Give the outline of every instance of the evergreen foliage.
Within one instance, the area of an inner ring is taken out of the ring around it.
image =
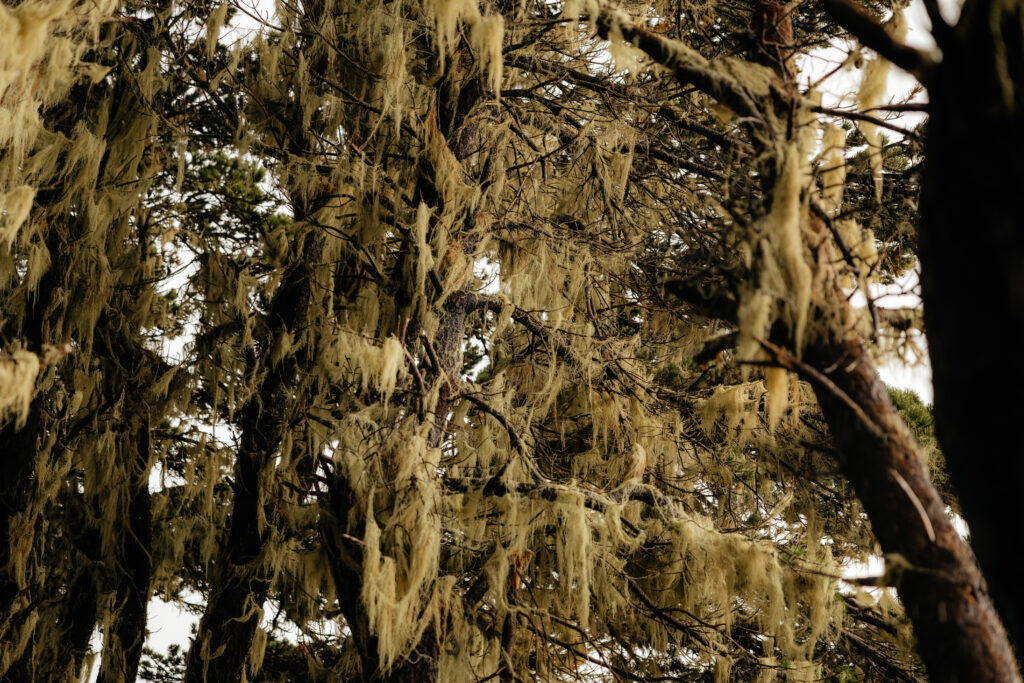
[[[100,681],[198,681],[917,680],[942,668],[917,642],[933,643],[934,619],[917,607],[955,583],[977,588],[980,619],[996,619],[969,550],[955,534],[927,469],[952,501],[929,409],[909,393],[882,389],[874,364],[914,352],[921,313],[851,306],[851,293],[899,277],[914,265],[923,127],[886,137],[886,60],[855,43],[821,3],[450,0],[312,0],[267,6],[203,0],[30,0],[1,7],[0,101],[0,679],[76,681],[93,665],[91,638],[101,634]],[[830,44],[848,51],[841,73],[858,82],[854,109],[827,109],[797,73],[806,54]],[[162,655],[145,649],[148,602],[154,597],[198,603],[203,613],[193,640]],[[907,565],[904,583],[869,593],[842,574],[880,552]],[[902,7],[868,3],[899,41]]]

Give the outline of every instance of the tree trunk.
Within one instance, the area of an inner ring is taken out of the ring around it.
[[[857,341],[847,340],[825,340],[807,351],[807,360],[812,366],[837,368],[828,376],[833,386],[816,381],[816,394],[841,454],[840,465],[866,510],[883,551],[888,554],[886,567],[895,573],[902,571],[901,579],[894,582],[913,626],[922,658],[934,683],[1001,682],[1020,680],[1012,652],[981,573],[970,550],[954,528],[914,440],[894,406],[869,357]]]
[[[70,587],[70,592],[73,597],[68,607],[66,617],[61,625],[63,634],[72,662],[72,669],[77,679],[82,673],[86,658],[92,652],[90,644],[97,618],[97,587],[90,567],[86,566],[80,569]]]
[[[1010,636],[1019,649],[1024,641],[1024,584],[1010,550],[1024,545],[1024,525],[1019,524],[1019,497],[1024,484],[1024,453],[1012,429],[1020,410],[1007,398],[1024,384],[1024,362],[1016,345],[1024,332],[1024,222],[1017,202],[1024,183],[1024,166],[1017,157],[1024,148],[1024,46],[1020,3],[968,2],[956,31],[940,41],[944,58],[929,84],[928,144],[921,201],[922,223],[920,233],[923,301],[935,392],[936,433],[971,531],[971,541]]]
[[[25,595],[17,577],[11,572],[13,559],[16,554],[27,554],[35,539],[35,519],[29,515],[37,477],[38,435],[44,432],[43,397],[38,395],[32,400],[25,424],[19,429],[13,419],[0,427],[0,443],[3,451],[0,460],[0,677],[5,673],[5,664],[20,656],[15,647],[19,629],[11,626],[26,623],[30,615],[19,613],[24,605],[30,603],[32,596]],[[25,319],[18,334],[32,350],[39,351],[43,343],[56,341],[42,337],[47,308],[53,296],[61,287],[62,266],[66,265],[62,250],[66,247],[53,236],[47,246],[54,255],[55,264],[42,278],[34,301],[27,309]],[[11,528],[13,524],[20,521],[20,529]],[[6,334],[13,336],[16,330],[6,330]]]
[[[267,475],[273,467],[273,455],[281,440],[290,413],[295,403],[299,377],[298,357],[291,353],[269,370],[257,393],[242,409],[240,450],[237,455],[233,487],[234,496],[227,543],[216,566],[211,569],[212,575],[210,597],[195,640],[188,653],[186,679],[189,683],[239,681],[243,679],[251,647],[270,586],[271,576],[262,565],[268,530],[259,526]],[[273,339],[285,334],[293,335],[305,323],[313,302],[312,272],[323,256],[324,236],[312,233],[307,236],[301,260],[290,268],[273,300],[268,322],[271,333],[264,349],[271,348]],[[272,524],[273,510],[264,516]]]
[[[36,436],[40,427],[39,410],[39,399],[32,401],[27,422],[21,429],[17,429],[12,421],[0,428],[0,441],[3,445],[3,455],[0,459],[0,616],[0,639],[7,635],[7,620],[14,616],[14,609],[20,590],[17,578],[10,573],[10,565],[16,540],[11,537],[12,523],[28,509],[35,476]]]
[[[32,642],[22,655],[21,659],[3,680],[15,682],[26,681],[77,681],[82,679],[84,664],[92,652],[90,643],[96,626],[99,605],[98,592],[91,561],[80,555],[74,558],[79,565],[73,579],[66,588],[68,596],[57,606],[56,615],[44,612],[36,625]],[[58,591],[52,586],[47,592],[51,594]],[[47,637],[55,631],[57,638]]]
[[[1017,411],[995,395],[1001,387],[1018,388],[1024,379],[1024,364],[1013,345],[1024,330],[1024,235],[1015,201],[1024,183],[1024,168],[1014,156],[1024,147],[1024,12],[1021,3],[971,0],[965,4],[955,28],[945,23],[934,0],[925,1],[943,59],[938,63],[911,48],[895,44],[874,21],[848,0],[827,0],[834,17],[866,44],[919,77],[929,92],[927,149],[921,199],[920,257],[926,330],[932,362],[937,436],[972,534],[972,543],[1010,636],[1018,644],[1024,640],[1024,591],[1014,562],[1007,561],[1004,549],[1018,547],[1023,539],[1016,501],[1024,481],[1024,461],[1012,436],[1004,436]],[[981,347],[982,340],[1009,345],[1004,353]]]
[[[111,625],[105,635],[98,681],[102,683],[133,683],[137,677],[141,654],[146,637],[147,616],[150,594],[152,559],[152,512],[149,488],[150,458],[150,427],[148,419],[143,419],[138,431],[136,459],[132,472],[132,497],[127,511],[129,526],[124,536],[120,560],[122,564],[115,595],[115,614]]]

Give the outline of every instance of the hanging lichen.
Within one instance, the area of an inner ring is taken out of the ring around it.
[[[873,115],[878,114],[873,108],[883,104],[891,64],[879,54],[864,67],[862,79],[857,95],[857,101],[862,110],[868,111]],[[860,129],[870,147],[870,166],[875,192],[875,200],[881,203],[883,190],[882,147],[878,125],[870,121],[865,121],[860,123]],[[896,10],[886,26],[889,33],[895,41],[902,42],[907,30],[907,25],[903,12]]]
[[[774,105],[793,93],[771,66],[722,50],[707,34],[744,26],[736,12],[715,2],[623,6],[602,23],[597,1],[562,8],[526,3],[358,0],[279,6],[260,20],[235,3],[179,3],[160,9],[31,2],[0,11],[19,51],[0,47],[0,333],[0,426],[24,456],[18,513],[9,519],[4,573],[20,590],[0,628],[0,668],[31,659],[48,680],[70,680],[85,671],[85,658],[60,639],[71,617],[103,630],[102,674],[139,662],[129,624],[145,634],[139,596],[200,601],[204,613],[185,665],[191,678],[252,680],[280,655],[315,679],[400,678],[418,667],[442,680],[558,680],[598,669],[613,677],[707,677],[736,680],[821,679],[864,661],[838,644],[846,628],[883,637],[846,613],[836,576],[840,564],[875,549],[859,507],[835,469],[810,390],[784,369],[737,364],[770,362],[761,343],[784,334],[798,354],[842,308],[826,295],[839,269],[833,237],[809,218],[814,201],[836,216],[846,191],[845,133],[828,127],[819,146],[815,97],[790,108]],[[874,237],[851,220],[833,224],[859,265],[874,266]],[[670,46],[660,67],[637,43],[642,26]],[[700,91],[678,87],[676,71],[692,76]]]

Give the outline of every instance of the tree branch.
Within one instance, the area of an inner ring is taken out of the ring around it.
[[[508,435],[512,448],[521,452],[524,450],[524,443],[518,432],[507,416],[492,406],[477,394],[473,392],[465,392],[458,397],[468,400],[498,420]]]
[[[802,361],[786,349],[764,339],[755,339],[759,344],[774,357],[775,361],[781,366],[802,376],[813,385],[824,389],[842,402],[869,432],[880,438],[884,438],[883,432],[868,416],[859,405],[824,373]]]
[[[913,75],[923,82],[928,81],[937,63],[924,52],[895,41],[885,27],[850,0],[825,0],[825,6],[827,11],[837,23],[857,38],[860,42],[897,66]]]
[[[692,84],[704,92],[721,101],[738,114],[763,123],[762,113],[752,97],[735,79],[712,68],[702,56],[684,45],[638,27],[623,13],[601,8],[593,18],[599,36],[607,41],[613,29],[617,28],[622,37],[647,54],[652,60],[673,72],[677,80],[683,84]]]
[[[814,112],[861,122],[870,123],[877,126],[891,130],[903,136],[915,139],[920,139],[916,132],[901,127],[879,118],[862,113],[820,106],[814,106],[810,109]],[[881,109],[879,106],[874,109]],[[908,110],[911,111],[920,111],[918,110]]]

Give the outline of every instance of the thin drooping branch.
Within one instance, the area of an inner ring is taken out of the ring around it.
[[[518,431],[506,415],[492,406],[478,394],[472,391],[460,393],[459,397],[468,400],[485,412],[489,414],[497,420],[505,430],[509,437],[511,447],[518,451],[522,451],[524,447],[523,441]]]
[[[816,106],[811,107],[812,111],[850,120],[864,122],[896,132],[902,136],[918,140],[919,136],[912,130],[907,129],[883,119],[864,113],[830,107]]]

